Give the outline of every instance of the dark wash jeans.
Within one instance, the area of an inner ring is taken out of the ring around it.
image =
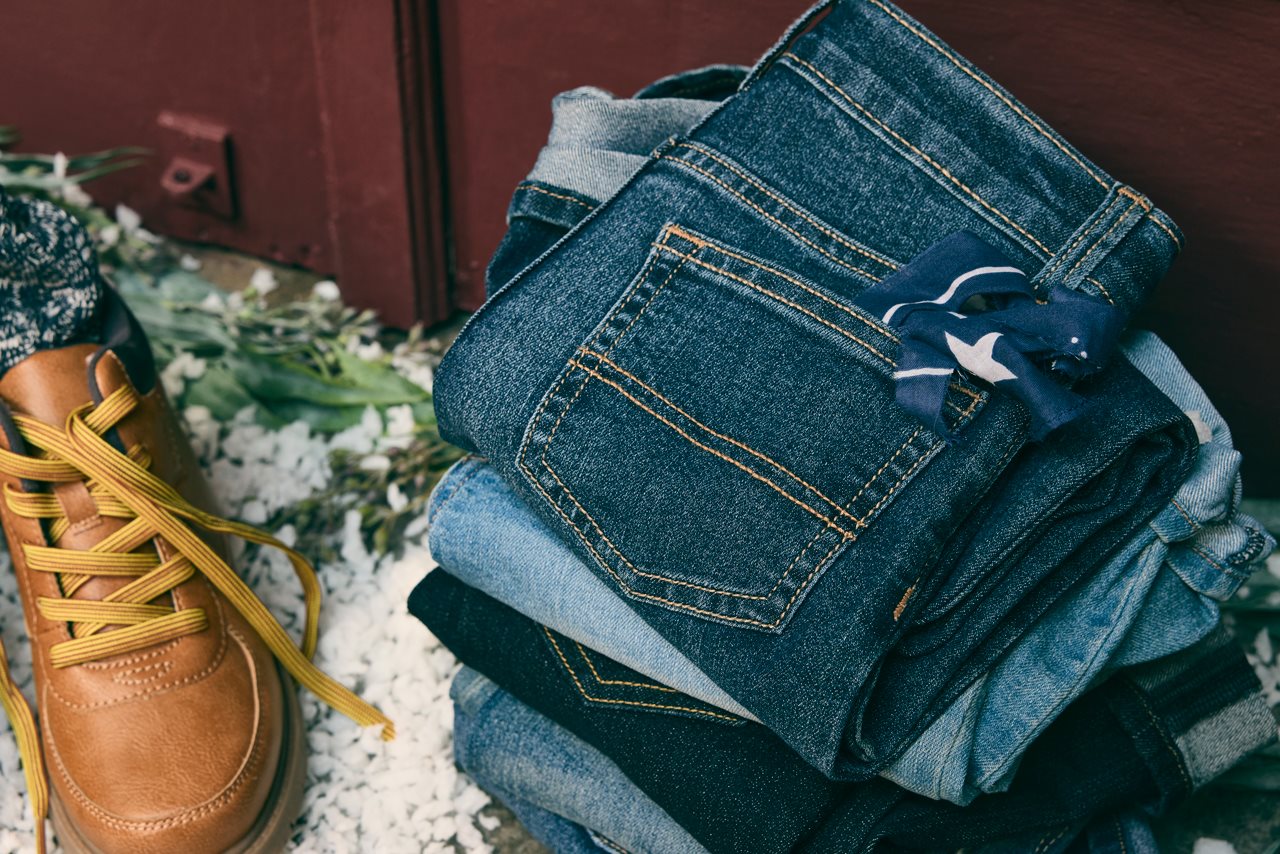
[[[492,296],[452,346],[436,378],[436,409],[445,438],[483,455],[643,617],[817,768],[840,779],[865,779],[889,763],[1050,605],[1162,507],[1190,471],[1196,440],[1188,420],[1123,358],[1077,388],[1095,400],[1091,413],[1037,445],[1026,444],[1027,414],[1015,400],[966,381],[953,385],[946,412],[960,440],[949,445],[895,405],[891,374],[899,348],[896,335],[852,303],[857,294],[942,237],[964,228],[992,244],[1044,286],[1060,281],[1134,310],[1167,267],[1181,241],[1170,221],[1141,195],[1111,179],[903,12],[878,0],[845,0],[807,34],[780,46],[740,90],[687,136],[664,145],[626,186]]]
[[[1202,757],[1212,756],[1212,774],[1274,738],[1275,724],[1250,666],[1223,628],[1188,650],[1123,672],[1074,702],[1031,746],[1008,793],[980,796],[966,808],[913,795],[880,778],[856,783],[834,782],[806,763],[767,729],[664,687],[541,626],[437,568],[410,594],[409,609],[459,658],[529,706],[601,751],[636,785],[710,851],[748,854],[795,851],[845,853],[868,850],[879,840],[911,849],[951,849],[1009,837],[1034,838],[1025,849],[1043,852],[1095,816],[1137,807],[1157,814],[1208,778]]]

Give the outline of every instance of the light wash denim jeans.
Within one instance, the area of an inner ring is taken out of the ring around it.
[[[455,704],[454,759],[478,784],[508,804],[532,832],[557,852],[600,851],[626,851],[649,854],[706,854],[706,850],[637,787],[603,754],[519,701],[478,672],[465,667],[455,676],[450,692]]]
[[[698,667],[823,772],[840,779],[866,779],[891,763],[1060,598],[1162,510],[1195,463],[1196,432],[1179,409],[1121,358],[1076,386],[1092,406],[1043,443],[1028,443],[1030,418],[1020,402],[964,376],[947,395],[942,433],[933,431],[894,401],[902,340],[859,302],[861,295],[952,234],[966,230],[1024,273],[1041,295],[1069,289],[1129,312],[1141,305],[1182,244],[1175,225],[1137,191],[1113,179],[907,14],[882,0],[841,0],[799,20],[738,90],[682,137],[660,145],[621,189],[492,294],[452,345],[437,373],[435,408],[443,437],[485,457],[595,572]]]
[[[1006,790],[1025,748],[1071,701],[1115,668],[1158,658],[1185,647],[1207,634],[1219,620],[1218,603],[1230,597],[1272,550],[1274,542],[1257,521],[1237,509],[1241,498],[1240,455],[1234,448],[1228,426],[1170,349],[1151,333],[1131,334],[1124,345],[1125,355],[1191,418],[1201,439],[1195,469],[1168,506],[1140,534],[1124,545],[1094,577],[1061,603],[986,676],[980,679],[882,775],[920,793],[965,804],[979,793]]]
[[[629,851],[680,854],[706,851],[605,758],[593,762],[595,750],[554,722],[531,709],[479,673],[465,666],[457,676],[451,693],[455,700],[455,749],[461,766],[480,786],[506,804],[532,834],[558,854],[595,854],[620,851],[619,840],[643,838],[648,844],[674,847],[644,848],[633,842]],[[1147,819],[1139,810],[1120,815],[1099,817],[1082,830],[1078,826],[1024,834],[998,842],[974,846],[974,854],[1063,854],[1078,840],[1075,850],[1093,854],[1160,854]],[[611,808],[582,809],[573,795],[574,787],[546,784],[541,767],[574,768],[584,764],[591,765],[583,782],[594,788],[596,802],[603,794]],[[655,822],[657,829],[642,827],[640,820]],[[564,815],[579,816],[578,822],[567,819]]]
[[[1238,458],[1222,420],[1169,351],[1152,336],[1137,335],[1129,340],[1130,358],[1192,417],[1203,439],[1196,470],[1176,500],[1143,532],[1122,547],[1084,588],[1058,605],[995,672],[972,685],[885,775],[911,789],[962,802],[983,789],[1003,789],[1024,747],[1058,711],[1106,668],[1135,663],[1172,652],[1203,635],[1219,618],[1215,600],[1227,597],[1248,573],[1231,562],[1257,560],[1264,541],[1248,517],[1231,518],[1238,495]],[[475,460],[463,463],[441,485],[433,500],[433,548],[445,569],[530,616],[658,680],[745,717],[753,717],[663,637],[653,631],[535,517],[487,464]],[[511,230],[491,269],[490,289],[496,289],[621,186],[645,161],[646,146],[683,132],[715,105],[675,94],[700,90],[712,94],[743,74],[743,69],[720,67],[678,75],[642,91],[643,98],[623,100],[591,87],[567,93],[554,100],[552,135],[528,180],[515,191],[510,212]],[[1188,537],[1195,526],[1195,540],[1170,550],[1165,543]],[[1007,699],[1035,695],[1032,709]],[[1073,641],[1063,650],[1056,634],[1066,631]],[[1085,602],[1095,622],[1075,612]]]
[[[1194,643],[1219,622],[1218,602],[1231,596],[1274,545],[1256,521],[1239,511],[1239,458],[1225,423],[1170,350],[1151,333],[1130,334],[1123,346],[1127,357],[1188,414],[1203,438],[1193,473],[1167,508],[1081,587],[1059,603],[1005,658],[946,711],[883,775],[905,789],[965,804],[980,792],[1006,788],[1026,747],[1067,704],[1112,669],[1157,658]],[[538,621],[660,682],[744,717],[745,710],[635,613],[542,522],[483,460],[472,458],[459,463],[440,483],[431,499],[431,549],[446,571]]]

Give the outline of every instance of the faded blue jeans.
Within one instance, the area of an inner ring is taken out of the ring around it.
[[[1195,643],[1219,620],[1218,602],[1228,598],[1269,553],[1273,543],[1255,520],[1239,511],[1239,458],[1225,423],[1168,348],[1150,333],[1136,333],[1123,344],[1126,355],[1192,417],[1203,437],[1194,471],[1166,509],[1083,586],[1052,611],[913,744],[883,775],[911,791],[964,804],[979,792],[1004,790],[1027,746],[1067,704],[1112,669],[1157,658]],[[537,621],[656,680],[742,716],[744,710],[666,640],[643,621],[532,513],[484,460],[462,460],[439,484],[430,502],[432,552],[445,570]]]
[[[559,725],[530,708],[473,669],[465,667],[457,674],[451,692],[455,702],[455,754],[459,764],[480,786],[504,802],[533,835],[558,854],[616,854],[621,847],[639,854],[700,854],[706,850],[657,807],[613,763]],[[1076,850],[1096,854],[1160,854],[1145,816],[1136,810],[1123,815],[1099,817],[1082,830],[1067,827],[1056,836],[1047,836],[1043,830],[974,847],[975,854],[1063,854],[1078,839]],[[567,781],[560,776],[562,768],[572,777]]]
[[[1171,504],[1111,558],[1084,587],[1063,601],[987,675],[980,678],[884,774],[914,791],[963,803],[978,792],[1004,789],[1026,745],[1069,702],[1108,669],[1165,655],[1200,638],[1218,619],[1217,601],[1230,595],[1270,546],[1256,522],[1234,511],[1239,498],[1239,456],[1219,415],[1170,351],[1152,335],[1137,334],[1125,346],[1130,359],[1193,420],[1202,440],[1194,471]],[[753,717],[636,613],[534,514],[486,462],[469,459],[448,475],[432,498],[432,549],[445,569],[523,613],[648,676],[743,717]],[[653,141],[686,130],[691,121],[713,109],[713,103],[669,96],[682,87],[707,92],[742,75],[741,69],[717,68],[677,76],[643,91],[644,98],[618,100],[595,88],[575,90],[554,101],[552,139],[529,178],[512,197],[511,230],[491,268],[491,289],[532,260],[621,185],[646,159],[636,153]]]
[[[1164,508],[1195,462],[1196,437],[1188,418],[1122,357],[1075,388],[1093,403],[1089,412],[1042,443],[1028,443],[1029,413],[1013,398],[966,378],[948,391],[944,438],[897,405],[893,396],[901,339],[858,304],[859,295],[944,238],[967,230],[1027,275],[1040,293],[1067,288],[1130,312],[1140,306],[1182,244],[1174,224],[1141,194],[1108,176],[918,23],[884,0],[841,0],[809,31],[804,17],[733,94],[683,136],[665,143],[602,205],[542,186],[530,193],[592,212],[502,284],[454,343],[438,371],[435,403],[442,436],[487,458],[507,483],[636,613],[814,766],[839,779],[863,779],[886,768],[1051,608]]]
[[[510,806],[532,831],[559,854],[596,850],[618,851],[608,843],[638,854],[705,854],[705,849],[639,789],[603,754],[519,701],[479,673],[464,666],[455,677],[451,689],[455,712],[454,750],[457,763],[481,786]]]

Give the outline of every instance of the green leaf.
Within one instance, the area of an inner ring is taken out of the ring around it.
[[[371,405],[380,406],[413,403],[426,399],[426,392],[401,377],[388,367],[378,372],[357,371],[327,378],[316,371],[277,359],[244,352],[236,352],[227,360],[240,381],[258,398],[343,407]]]
[[[269,410],[273,417],[286,423],[293,421],[304,421],[316,432],[328,434],[339,432],[359,423],[366,407],[362,405],[348,406],[317,405],[299,401],[259,399],[259,404],[265,409]]]
[[[257,406],[259,403],[237,379],[233,373],[223,364],[207,364],[205,371],[200,377],[188,382],[181,396],[181,403],[185,406],[199,405],[207,407],[215,420],[222,422],[230,421],[238,412],[247,406]],[[281,424],[280,420],[273,415],[271,419],[272,423]]]

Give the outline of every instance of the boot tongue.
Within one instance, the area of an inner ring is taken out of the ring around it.
[[[14,413],[23,414],[60,429],[64,426],[69,413],[86,403],[94,403],[89,372],[89,362],[100,348],[98,344],[86,343],[55,349],[38,351],[13,367],[0,378],[0,396]],[[125,521],[99,516],[97,506],[83,481],[50,485],[51,491],[58,499],[71,526],[54,545],[71,550],[87,550],[123,526]],[[129,582],[129,578],[98,576],[86,581],[71,598],[97,600]]]

